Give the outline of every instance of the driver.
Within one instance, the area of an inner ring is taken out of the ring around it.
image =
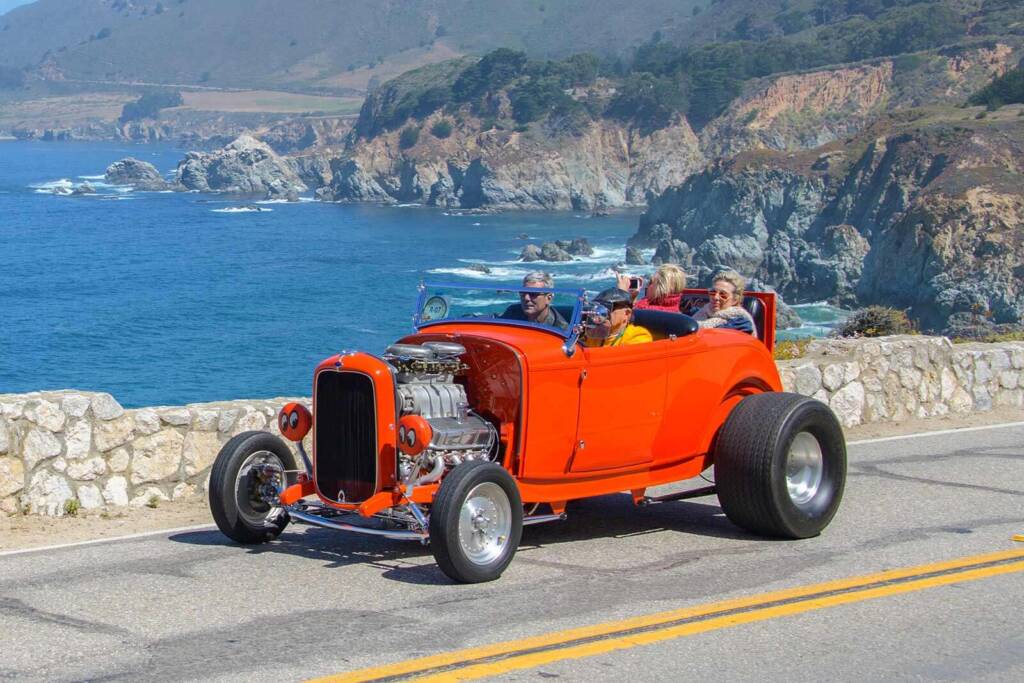
[[[609,288],[599,293],[594,300],[595,307],[588,312],[585,322],[585,336],[580,342],[587,347],[608,347],[653,342],[652,334],[644,327],[630,323],[633,316],[633,306],[632,297],[629,292],[618,288]]]
[[[504,319],[515,320],[522,320],[552,326],[563,330],[568,328],[568,323],[551,303],[555,295],[549,292],[533,292],[520,291],[520,304],[510,305],[500,317]],[[523,279],[522,284],[523,288],[554,289],[554,280],[550,274],[539,271],[528,273]]]

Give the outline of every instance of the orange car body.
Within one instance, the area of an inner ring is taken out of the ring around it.
[[[629,346],[589,348],[579,347],[570,355],[565,352],[563,338],[546,330],[480,321],[446,321],[426,326],[399,341],[414,344],[430,341],[456,342],[466,348],[468,370],[456,380],[465,386],[471,410],[498,427],[499,461],[514,477],[524,504],[547,503],[559,514],[569,500],[630,490],[638,501],[648,487],[694,478],[711,465],[710,453],[716,434],[735,405],[746,395],[783,390],[771,353],[774,337],[774,295],[755,293],[765,308],[764,340],[733,330],[703,329],[693,334]],[[340,503],[319,489],[317,473],[284,491],[280,499],[285,505],[315,493],[324,504],[370,516],[405,500],[430,505],[440,486],[437,481],[410,489],[401,485],[397,470],[399,409],[392,366],[374,355],[356,352],[331,356],[315,370],[313,405],[317,405],[321,373],[350,372],[370,379],[376,418],[375,435],[376,467],[372,483]],[[314,428],[313,465],[317,468],[317,432]]]

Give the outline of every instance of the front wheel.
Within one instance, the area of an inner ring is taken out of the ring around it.
[[[819,401],[797,394],[779,392],[753,395],[744,398],[729,415],[717,439],[714,453],[716,489],[721,506],[729,519],[738,526],[760,534],[796,539],[816,536],[827,526],[837,511],[844,489],[847,468],[845,442],[841,427],[829,407]]]
[[[509,473],[498,464],[482,461],[468,461],[454,468],[442,482],[432,507],[429,522],[431,548],[437,563],[444,573],[456,581],[466,583],[486,582],[499,578],[514,556],[520,541],[522,530],[523,508],[517,485]]]
[[[277,492],[292,482],[287,470],[296,471],[294,455],[281,439],[266,432],[250,431],[239,434],[227,442],[218,454],[211,471],[209,493],[211,511],[218,528],[231,539],[244,544],[261,543],[276,538],[290,522],[289,513],[273,505]]]

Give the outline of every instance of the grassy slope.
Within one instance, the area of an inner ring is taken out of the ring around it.
[[[554,0],[511,2],[504,0],[291,0],[285,12],[276,0],[133,0],[132,4],[111,0],[40,0],[0,18],[0,65],[35,66],[49,49],[68,78],[186,84],[204,82],[235,87],[307,86],[408,50],[424,47],[438,36],[455,52],[483,51],[500,46],[520,47],[538,55],[562,55],[581,50],[604,52],[624,51],[646,39],[656,30],[690,20],[690,8],[702,0],[639,0],[630,4],[612,0]],[[106,27],[109,36],[95,38]]]

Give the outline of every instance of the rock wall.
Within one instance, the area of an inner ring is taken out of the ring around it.
[[[276,413],[291,398],[225,402],[125,410],[110,394],[69,391],[54,391],[15,395],[0,395],[0,514],[41,514],[60,517],[76,504],[83,510],[103,510],[126,506],[158,505],[159,501],[204,496],[211,465],[221,446],[236,433],[256,429],[277,433]]]
[[[265,430],[277,434],[276,410],[292,398],[226,402],[124,410],[110,394],[60,391],[0,396],[0,514],[36,514],[60,516],[75,508],[95,511],[158,504],[161,500],[205,497],[210,467],[221,446],[235,434],[249,430]],[[874,339],[813,341],[805,358],[778,364],[785,389],[814,397],[829,404],[845,426],[984,411],[1000,406],[1024,407],[1024,342],[954,345],[942,337],[905,336]]]

